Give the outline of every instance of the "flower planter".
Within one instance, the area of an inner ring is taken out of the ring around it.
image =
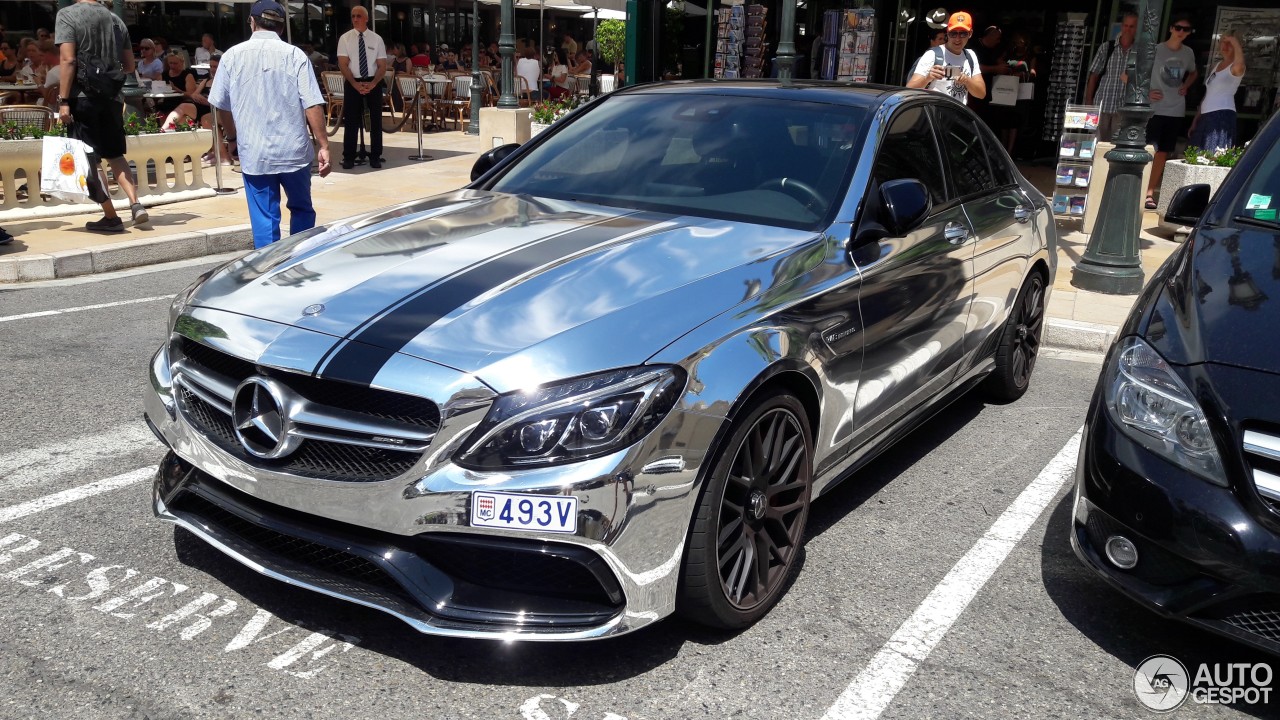
[[[1165,216],[1169,202],[1178,189],[1187,185],[1204,183],[1210,185],[1212,198],[1232,168],[1198,164],[1190,164],[1182,160],[1169,160],[1165,166],[1158,201],[1157,212],[1161,220],[1161,227],[1174,232],[1176,239],[1183,239],[1190,232],[1190,228],[1165,221]]]
[[[535,122],[531,122],[530,137],[532,137],[549,128],[552,125],[541,123]]]
[[[211,130],[198,130],[127,137],[126,158],[134,164],[139,198],[207,188],[199,158],[212,146]],[[43,141],[38,139],[0,140],[0,184],[3,194],[0,210],[16,210],[78,204],[58,199],[41,197],[39,186]],[[24,184],[28,186],[26,198],[19,200],[18,189]],[[124,199],[124,193],[116,187],[111,196],[115,199]]]

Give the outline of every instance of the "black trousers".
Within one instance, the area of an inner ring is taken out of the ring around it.
[[[351,83],[345,83],[343,114],[344,129],[343,162],[349,163],[354,161],[356,157],[359,131],[362,127],[364,110],[368,109],[370,118],[369,139],[369,152],[371,158],[381,158],[383,146],[382,138],[383,132],[381,119],[384,85],[379,83],[365,95],[361,95]]]

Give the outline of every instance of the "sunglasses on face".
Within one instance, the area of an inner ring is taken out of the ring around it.
[[[1176,31],[1188,33],[1195,31],[1193,30],[1195,29],[1189,26],[1179,25],[1175,25],[1171,27]]]
[[[971,32],[965,31],[950,31],[946,34],[950,37],[959,38],[966,38],[971,36]]]

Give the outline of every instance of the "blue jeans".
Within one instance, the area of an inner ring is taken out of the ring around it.
[[[260,248],[279,240],[281,236],[280,227],[281,218],[280,205],[281,186],[287,198],[287,206],[290,212],[290,233],[296,233],[315,227],[316,217],[311,198],[311,170],[309,166],[292,172],[266,175],[242,174],[244,183],[255,248]]]

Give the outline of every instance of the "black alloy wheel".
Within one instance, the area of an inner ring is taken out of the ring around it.
[[[1026,392],[1039,353],[1045,318],[1045,281],[1041,273],[1033,271],[1024,284],[1002,333],[1001,342],[995,357],[996,369],[986,382],[987,393],[995,400],[1010,401],[1020,398]]]
[[[705,487],[690,536],[682,580],[680,609],[683,615],[704,624],[727,629],[746,627],[764,615],[780,598],[802,547],[811,497],[812,443],[804,409],[794,397],[779,395],[759,403],[736,424]]]

